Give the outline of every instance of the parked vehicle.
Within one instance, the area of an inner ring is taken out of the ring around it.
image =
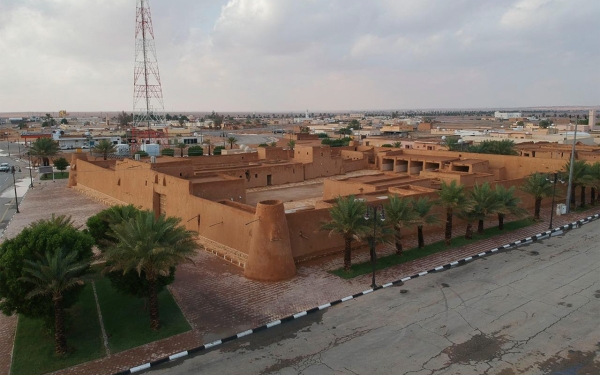
[[[10,172],[11,170],[11,168],[9,164],[7,163],[1,163],[0,166],[0,172]]]

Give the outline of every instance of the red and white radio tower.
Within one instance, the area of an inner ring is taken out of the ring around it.
[[[150,140],[150,135],[151,123],[165,124],[163,97],[156,52],[149,0],[137,0],[136,11],[136,21],[135,36],[136,40],[135,49],[134,86],[134,98],[133,119],[134,127],[148,126],[148,140]]]

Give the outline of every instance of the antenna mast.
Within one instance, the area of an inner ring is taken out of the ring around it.
[[[151,123],[165,124],[163,96],[156,52],[149,0],[137,0],[136,10],[135,45],[134,86],[133,121],[134,127],[138,128],[147,125],[147,133],[148,143],[150,143]]]

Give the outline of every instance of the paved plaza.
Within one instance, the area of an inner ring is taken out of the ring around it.
[[[60,374],[109,374],[213,341],[280,318],[307,309],[368,289],[370,282],[370,274],[350,280],[343,280],[326,271],[342,266],[342,257],[338,255],[314,260],[298,266],[298,276],[287,282],[267,283],[248,280],[243,277],[242,270],[202,250],[195,258],[195,265],[184,265],[178,269],[175,282],[170,289],[194,330],[170,338],[61,371]],[[12,236],[19,232],[24,226],[37,219],[63,213],[71,214],[78,224],[84,223],[86,218],[104,208],[104,206],[76,192],[65,187],[65,181],[46,184],[29,192],[22,205],[23,213],[15,217],[5,234]],[[383,283],[407,276],[525,237],[544,231],[548,226],[547,222],[541,222],[529,227],[470,245],[440,253],[424,259],[378,271],[378,282]],[[7,373],[14,334],[15,318],[0,317],[0,352],[0,373]],[[590,214],[576,213],[554,219],[556,226]],[[354,262],[367,260],[368,252],[363,250],[355,253]],[[405,237],[404,244],[407,249],[417,245],[413,235]],[[426,238],[427,243],[439,240],[443,234],[441,228],[439,234]],[[379,254],[390,254],[394,252],[393,245],[381,250]]]

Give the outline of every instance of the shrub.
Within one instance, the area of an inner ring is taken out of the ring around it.
[[[226,148],[223,146],[218,146],[214,148],[213,155],[221,155],[221,151]]]
[[[203,154],[203,150],[202,146],[192,146],[188,148],[188,156],[192,157],[195,156],[202,156]]]
[[[391,148],[394,146],[391,144],[384,144],[380,146],[383,147],[387,147]]]
[[[147,157],[150,155],[147,152],[143,151],[138,151],[134,153],[141,156],[139,157]]]
[[[161,155],[166,156],[174,156],[175,150],[171,148],[166,148],[162,150],[161,151]]]

